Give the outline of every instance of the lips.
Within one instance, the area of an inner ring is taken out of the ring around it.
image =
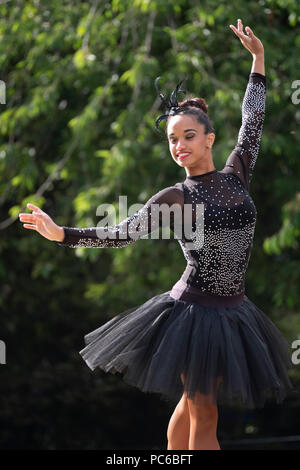
[[[182,153],[178,155],[178,158],[181,160],[188,157],[189,155],[190,157],[190,153],[188,152],[184,152],[186,153]]]

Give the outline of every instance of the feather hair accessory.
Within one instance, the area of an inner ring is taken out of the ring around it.
[[[169,98],[167,99],[160,91],[158,87],[158,81],[161,77],[160,76],[155,79],[155,87],[159,96],[160,97],[165,108],[165,114],[162,115],[156,119],[155,125],[158,130],[159,128],[159,124],[162,120],[166,120],[170,115],[174,115],[179,111],[182,109],[178,104],[177,95],[179,92],[186,94],[186,91],[180,88],[185,79],[185,78],[181,81],[180,81],[176,87],[172,92]]]

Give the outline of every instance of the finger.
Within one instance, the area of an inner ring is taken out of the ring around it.
[[[250,37],[248,36],[247,35],[243,30],[243,24],[241,19],[238,20],[238,25],[239,37],[244,39]]]
[[[238,19],[238,31],[242,33],[243,31],[243,25],[241,19]]]
[[[19,218],[21,222],[29,222],[30,220],[28,217],[24,216],[20,216]]]
[[[239,33],[239,37],[245,39],[245,38],[249,38],[249,36],[246,36],[248,35],[244,33],[243,28],[244,28],[242,20],[239,20],[239,25],[238,29]]]
[[[22,221],[28,221],[26,222],[33,221],[37,218],[40,220],[40,219],[42,216],[42,214],[39,214],[35,212],[31,213],[33,214],[27,214],[27,213],[19,215],[19,219]]]
[[[34,209],[35,210],[38,212],[42,211],[41,210],[40,208],[30,203],[28,203],[27,206],[29,208],[32,210]]]
[[[238,37],[239,35],[238,31],[232,24],[228,26],[230,26],[230,27]]]
[[[23,227],[26,228],[32,229],[36,230],[37,229],[36,225],[34,225],[24,224]]]
[[[247,37],[244,33],[244,32],[237,29],[231,24],[230,26],[231,28],[239,38],[242,38]]]
[[[254,34],[250,27],[247,26],[245,29],[245,30],[249,36],[249,37],[253,37],[254,35]]]
[[[40,219],[36,219],[35,217],[20,217],[20,222],[29,222],[35,224],[38,222],[40,222]]]

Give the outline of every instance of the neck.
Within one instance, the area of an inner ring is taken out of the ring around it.
[[[187,177],[188,176],[193,176],[198,175],[209,172],[215,170],[215,166],[214,165],[211,151],[205,155],[205,156],[197,166],[189,167],[185,168]]]

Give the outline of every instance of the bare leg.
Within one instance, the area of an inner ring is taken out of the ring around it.
[[[189,441],[190,425],[189,410],[186,396],[184,393],[182,397],[178,403],[173,413],[169,422],[167,434],[168,442],[168,450],[189,450]]]
[[[217,438],[216,434],[218,418],[218,413],[217,406],[209,406],[199,405],[197,412],[191,411],[190,426],[189,450],[220,450],[220,447]]]
[[[216,436],[218,419],[218,410],[217,405],[214,405],[212,399],[209,395],[203,395],[198,392],[193,399],[187,399],[189,409],[190,423],[189,450],[220,450],[220,446]],[[217,388],[220,383],[223,377],[218,377]]]

